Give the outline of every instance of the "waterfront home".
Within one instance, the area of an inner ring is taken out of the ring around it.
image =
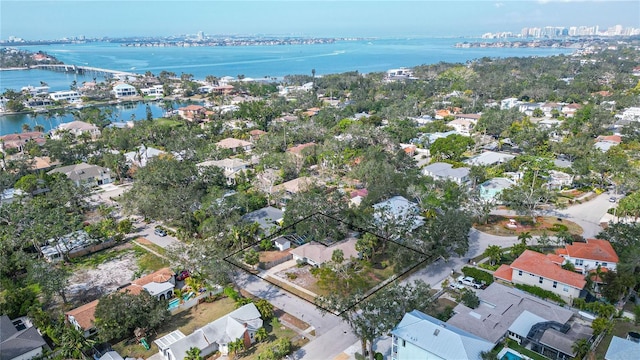
[[[81,121],[70,121],[72,122],[60,124],[56,129],[52,131],[51,136],[52,139],[60,139],[65,131],[70,133],[76,137],[82,136],[84,134],[88,134],[93,141],[101,135],[101,131],[96,125]]]
[[[60,167],[49,171],[47,174],[61,173],[65,175],[78,186],[82,185],[93,186],[108,184],[112,182],[110,169],[95,165],[92,165],[85,163],[78,164]]]
[[[138,95],[137,89],[133,86],[129,84],[120,82],[122,83],[117,83],[113,88],[112,92],[117,99],[121,98],[134,96]]]
[[[579,297],[586,284],[584,276],[575,272],[563,269],[561,266],[565,260],[561,256],[553,254],[543,254],[531,250],[527,250],[510,265],[501,265],[494,274],[494,278],[515,284],[521,284],[535,286],[552,292],[559,296],[565,301],[571,304],[574,299]]]
[[[44,95],[48,94],[50,88],[47,86],[41,86],[35,87],[30,85],[25,87],[21,88],[22,93],[27,93],[31,95],[31,96]]]
[[[164,95],[164,90],[163,85],[155,85],[153,86],[148,88],[144,88],[140,89],[140,93],[141,92],[143,96],[153,97],[157,99],[163,97]]]
[[[450,360],[469,359],[478,360],[482,359],[482,354],[488,352],[493,348],[494,344],[480,337],[416,310],[405,314],[400,322],[392,331],[391,360],[433,359]]]
[[[235,153],[243,151],[249,151],[253,148],[253,144],[249,142],[243,140],[232,138],[225,138],[216,143],[217,148],[222,149],[227,149],[231,150]]]
[[[81,100],[81,94],[74,90],[69,90],[71,91],[60,91],[54,92],[49,94],[50,98],[54,100],[55,101],[65,101],[73,103],[73,102],[77,102]]]
[[[41,358],[44,350],[49,348],[47,344],[31,321],[26,317],[17,318],[12,320],[6,315],[0,315],[0,358],[3,360],[23,360],[37,358]]]
[[[609,241],[600,239],[586,239],[586,242],[573,242],[572,244],[566,245],[564,249],[557,249],[555,253],[565,259],[565,262],[569,262],[573,264],[576,271],[585,274],[591,270],[595,270],[599,267],[615,272],[619,258]]]
[[[17,134],[11,134],[0,136],[0,152],[5,152],[10,149],[14,149],[19,153],[23,152],[26,144],[31,142],[35,143],[40,146],[44,145],[46,138],[43,132],[35,132],[25,132]]]
[[[241,307],[226,315],[196,330],[189,335],[184,335],[180,330],[176,330],[154,341],[158,347],[159,353],[162,359],[171,360],[182,360],[186,357],[189,350],[194,347],[200,349],[200,355],[204,358],[217,351],[225,358],[229,353],[229,343],[241,338],[245,348],[248,348],[256,341],[255,336],[256,332],[263,326],[263,321],[259,312],[255,304],[251,303]]]
[[[203,106],[197,105],[187,105],[189,106],[178,108],[177,110],[179,115],[183,118],[189,121],[195,121],[204,119],[206,115],[206,110]]]
[[[465,167],[453,168],[453,165],[446,163],[437,162],[429,165],[423,168],[422,172],[425,176],[429,176],[435,179],[445,181],[449,180],[454,182],[460,185],[469,181],[469,176],[470,168]]]

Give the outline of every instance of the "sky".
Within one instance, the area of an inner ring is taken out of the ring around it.
[[[330,37],[403,37],[478,36],[486,32],[512,31],[519,32],[524,27],[599,25],[601,29],[616,25],[640,28],[640,0],[500,0],[442,1],[424,0],[402,1],[383,0],[373,1],[297,0],[283,1],[261,0],[206,1],[148,0],[76,0],[72,1],[62,0],[39,1],[31,0],[0,0],[0,39],[5,40],[10,36],[31,40],[55,39],[79,36],[94,37],[157,36],[194,34],[200,31],[210,35],[222,34],[251,35],[255,34]]]

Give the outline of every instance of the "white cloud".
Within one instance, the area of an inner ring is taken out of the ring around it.
[[[500,2],[495,3],[494,5],[496,8],[500,8],[504,6],[504,3]]]

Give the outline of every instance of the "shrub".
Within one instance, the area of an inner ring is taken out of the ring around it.
[[[522,290],[544,299],[549,299],[558,303],[565,304],[567,303],[558,295],[548,290],[545,290],[539,287],[535,286],[520,284],[516,284],[515,287]]]
[[[480,263],[479,265],[478,263],[478,267],[480,267],[484,269],[492,271],[496,271],[499,267],[501,265],[492,265],[484,263]]]
[[[494,280],[493,275],[485,271],[476,268],[470,267],[468,267],[464,266],[461,271],[462,271],[463,275],[472,277],[478,281],[482,283],[484,283],[488,285],[492,284]]]
[[[288,272],[289,273],[286,273],[287,278],[291,279],[289,280],[294,280],[298,278],[297,274]]]
[[[557,223],[554,223],[549,229],[550,231],[557,232],[564,231],[568,231],[568,227],[566,225]]]

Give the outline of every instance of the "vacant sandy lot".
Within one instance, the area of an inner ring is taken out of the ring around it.
[[[67,289],[69,300],[76,305],[80,305],[94,300],[105,294],[115,291],[120,286],[128,283],[132,280],[137,269],[136,258],[133,251],[128,251],[117,257],[98,265],[94,268],[78,268],[72,275],[70,279],[70,285]]]

